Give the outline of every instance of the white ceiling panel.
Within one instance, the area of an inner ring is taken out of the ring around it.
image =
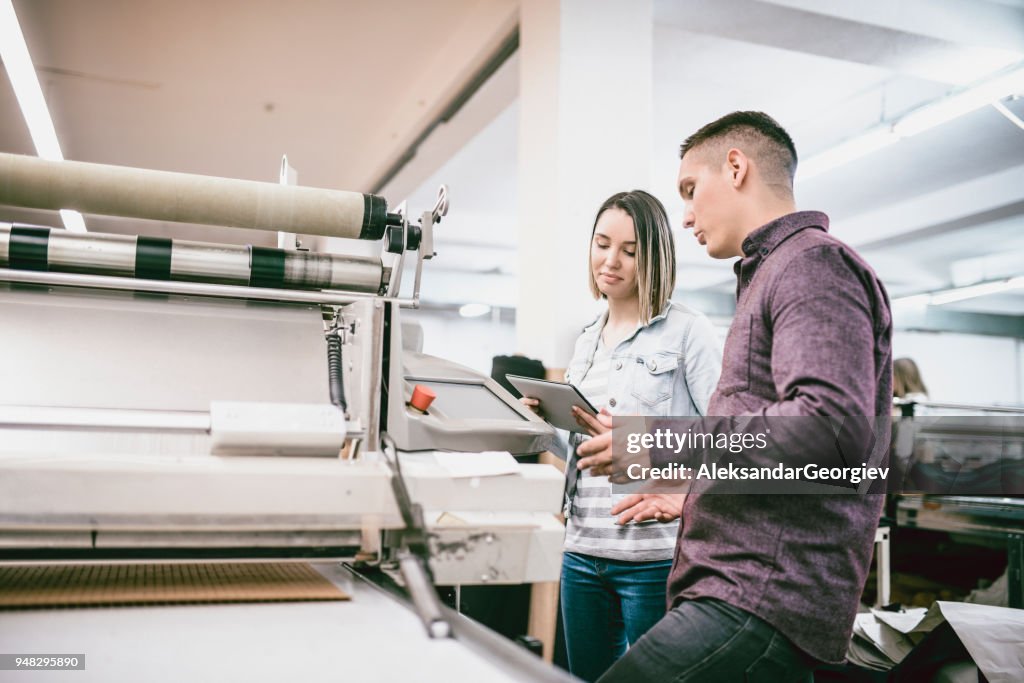
[[[304,185],[361,190],[394,161],[479,61],[515,23],[517,0],[274,1],[270,0],[15,0],[67,158],[274,181],[282,154],[287,154]],[[684,207],[674,188],[680,142],[704,123],[736,109],[760,109],[774,115],[793,135],[803,160],[944,95],[950,90],[1024,58],[1024,0],[690,0],[655,0],[651,191],[666,203],[676,232],[680,289],[732,291],[731,263],[713,261],[680,225]],[[954,263],[1024,247],[1024,132],[990,106],[798,184],[799,205],[829,212],[836,234],[862,248],[896,294],[949,287]],[[451,210],[436,231],[438,256],[425,269],[423,298],[448,305],[473,300],[514,307],[518,294],[517,243],[518,110],[514,91],[519,67],[514,56],[489,86],[424,144],[386,192],[392,205],[406,198],[413,215],[432,206],[440,182],[450,186]],[[259,244],[274,244],[273,234],[87,217],[92,230]],[[0,78],[0,151],[31,154],[28,136],[4,74]],[[995,301],[963,301],[956,309],[1014,313],[1022,298],[1006,295]],[[53,223],[47,213],[4,211],[7,218]],[[1005,104],[1024,117],[1024,99]]]

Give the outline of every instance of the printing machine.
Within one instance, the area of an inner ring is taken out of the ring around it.
[[[403,333],[402,309],[417,306],[423,262],[434,256],[433,229],[447,211],[447,192],[415,222],[373,195],[0,154],[0,205],[329,236],[354,246],[351,255],[68,231],[0,222],[0,564],[268,561],[304,561],[352,596],[351,602],[0,610],[0,642],[5,652],[79,652],[87,654],[86,680],[352,678],[357,681],[403,679],[564,680],[568,677],[439,604],[434,586],[556,581],[561,561],[561,474],[551,466],[518,464],[511,473],[489,477],[484,466],[502,458],[487,452],[534,453],[547,449],[555,433],[491,379],[451,362],[420,353]],[[443,452],[473,453],[467,471],[453,471]],[[60,673],[32,672],[33,681]]]
[[[902,418],[896,421],[891,463],[899,473],[894,490],[901,492],[895,498],[895,517],[899,527],[945,532],[966,543],[1005,548],[1007,555],[1008,607],[1024,608],[1024,410],[1018,408],[895,399],[894,404],[901,410]]]

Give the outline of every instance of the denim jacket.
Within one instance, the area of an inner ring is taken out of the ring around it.
[[[705,315],[681,304],[670,301],[662,312],[617,345],[610,355],[607,410],[614,415],[658,416],[704,416],[719,379],[723,352],[712,325]],[[574,353],[566,372],[566,382],[577,385],[585,376],[591,365],[608,315],[606,310],[598,319],[584,329],[576,343]],[[564,432],[560,432],[563,440],[556,448],[567,453],[565,513],[569,513],[577,483],[576,448],[585,436],[579,433],[570,433],[566,443]]]
[[[710,321],[702,314],[681,304],[669,302],[662,313],[619,343],[611,353],[607,410],[614,415],[671,416],[703,416],[721,373],[722,349]],[[591,366],[607,316],[607,311],[585,329],[577,340],[574,353],[566,372],[566,383],[578,384]]]

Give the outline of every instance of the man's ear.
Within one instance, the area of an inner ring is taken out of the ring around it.
[[[727,152],[727,166],[733,186],[737,189],[741,187],[749,170],[749,161],[745,154],[739,149],[733,148]]]

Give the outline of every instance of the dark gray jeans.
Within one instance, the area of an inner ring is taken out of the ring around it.
[[[699,681],[703,682],[726,681],[786,683],[812,681],[812,671],[816,662],[793,645],[787,638],[761,619],[726,603],[711,599],[701,599],[682,603],[671,610],[616,662],[598,683],[642,683],[647,681],[661,683]]]

